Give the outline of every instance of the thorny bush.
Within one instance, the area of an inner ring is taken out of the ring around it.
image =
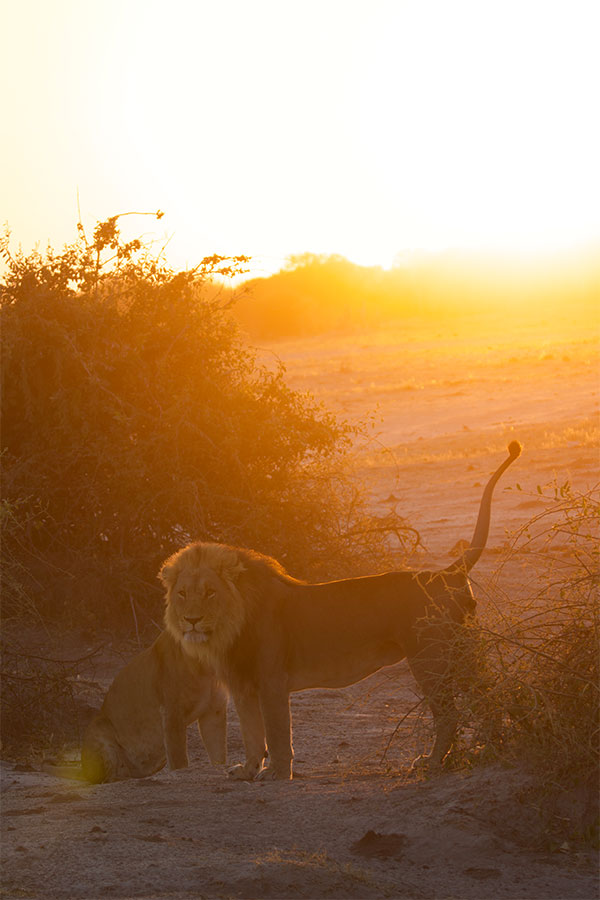
[[[468,643],[469,662],[477,673],[462,696],[464,718],[470,717],[473,727],[471,752],[458,761],[460,765],[481,755],[483,760],[496,759],[518,763],[533,772],[540,787],[537,802],[544,821],[559,833],[594,841],[598,841],[598,779],[600,763],[600,684],[599,673],[600,617],[597,590],[600,582],[600,493],[598,487],[581,493],[567,483],[554,483],[538,488],[538,498],[545,507],[514,535],[506,559],[494,574],[480,622],[472,627]],[[518,565],[525,574],[520,590],[511,596],[502,593],[498,585],[506,564]],[[564,797],[583,797],[576,810]],[[460,647],[456,648],[460,667],[463,661]]]

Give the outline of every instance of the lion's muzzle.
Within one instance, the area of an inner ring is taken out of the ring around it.
[[[205,625],[203,625],[200,619],[192,619],[186,618],[184,622],[183,633],[183,640],[192,643],[206,643],[210,638],[212,634],[212,629]]]
[[[202,631],[195,631],[189,631],[184,633],[183,638],[184,641],[194,643],[204,643],[208,641],[208,636]]]

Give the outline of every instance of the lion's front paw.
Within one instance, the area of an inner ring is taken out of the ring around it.
[[[238,764],[230,768],[228,772],[229,777],[235,780],[251,781],[255,778],[260,767],[256,764],[250,764],[246,763],[244,764]]]
[[[283,770],[279,771],[272,767],[265,767],[260,770],[256,777],[256,780],[265,781],[271,781],[278,780],[283,781],[292,779],[292,775],[291,770]]]
[[[170,781],[175,781],[180,779],[189,773],[188,768],[182,768],[172,769],[165,767],[160,771],[157,775],[160,779]]]

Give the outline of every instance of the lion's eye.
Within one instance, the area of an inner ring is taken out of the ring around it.
[[[216,592],[213,588],[208,588],[206,592],[206,596],[208,599],[212,599],[216,596]]]
[[[186,589],[184,588],[180,588],[177,593],[178,595],[181,599],[185,599],[186,597]]]

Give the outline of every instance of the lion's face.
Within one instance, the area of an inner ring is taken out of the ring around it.
[[[199,644],[210,643],[228,607],[229,593],[221,580],[212,569],[204,567],[196,570],[184,570],[179,574],[167,595],[167,625],[183,644]]]
[[[165,620],[167,629],[187,653],[199,658],[218,657],[225,651],[239,632],[245,619],[245,605],[235,584],[235,579],[242,570],[228,547],[229,553],[205,553],[206,546],[221,549],[219,545],[190,545],[169,559],[162,568],[160,577],[167,589]]]

